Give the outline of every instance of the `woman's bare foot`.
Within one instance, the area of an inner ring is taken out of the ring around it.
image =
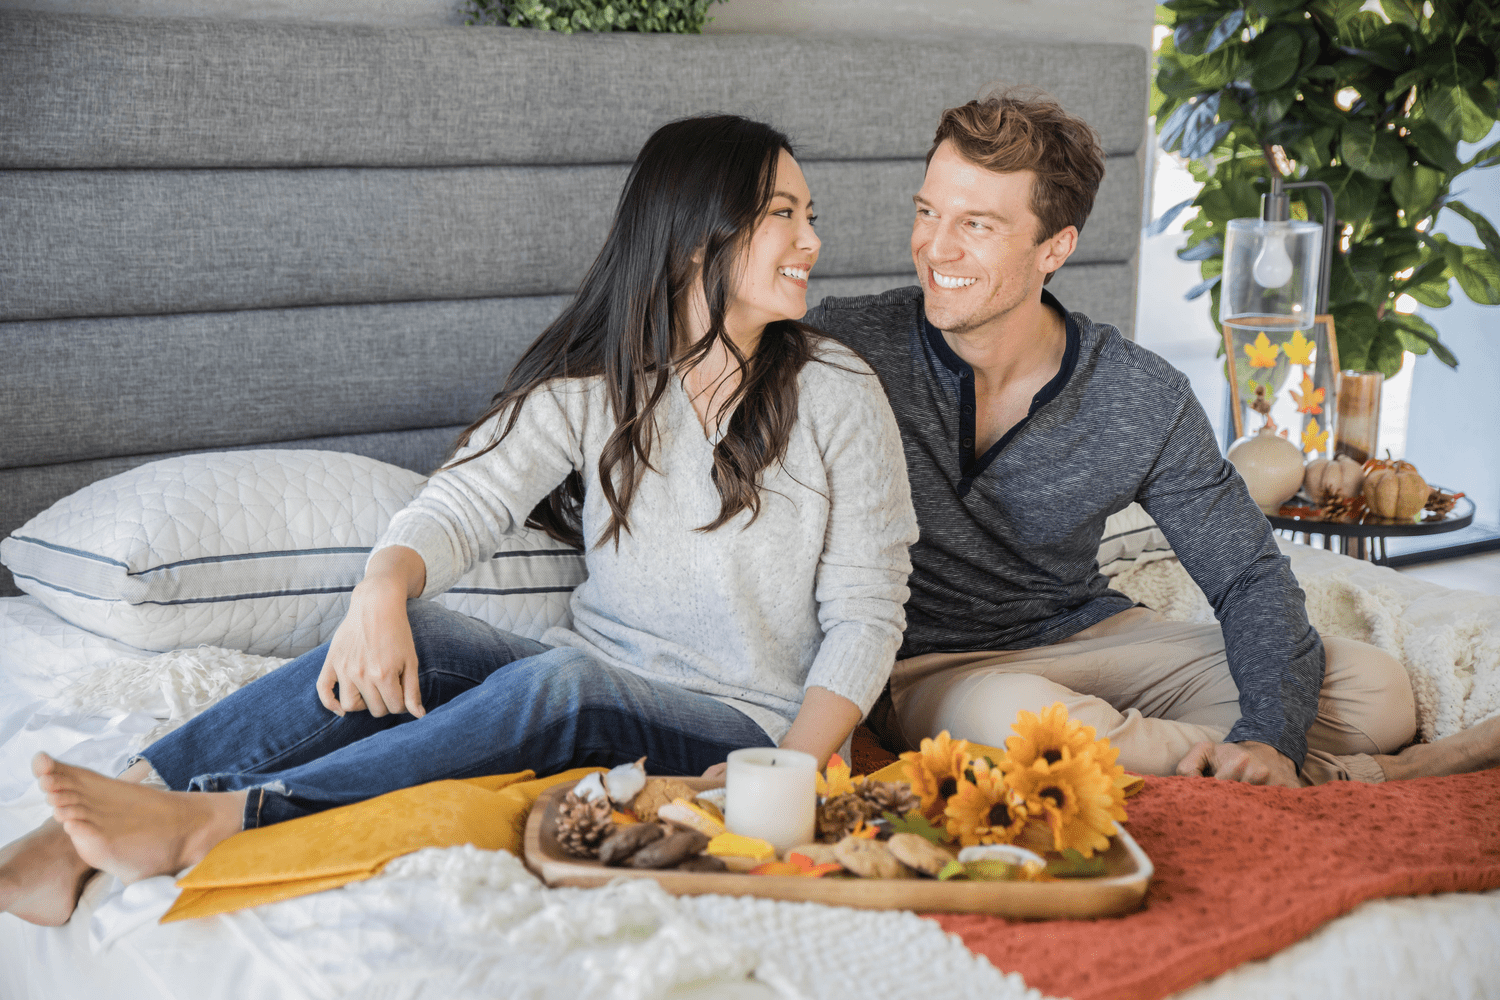
[[[0,849],[0,912],[8,912],[26,921],[43,926],[60,926],[68,921],[93,869],[81,859],[62,826],[53,820],[48,820],[37,829]]]
[[[212,847],[242,829],[245,793],[184,793],[155,790],[61,763],[40,752],[33,760],[33,772],[78,855],[85,863],[114,875],[127,884],[158,875],[173,874],[198,862]]]
[[[1496,716],[1451,736],[1426,744],[1415,744],[1394,755],[1378,755],[1374,757],[1389,780],[1468,773],[1500,766],[1500,716]]]

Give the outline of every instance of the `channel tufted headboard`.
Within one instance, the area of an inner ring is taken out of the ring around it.
[[[824,250],[808,300],[910,284],[910,203],[939,112],[999,82],[1040,86],[1097,127],[1109,156],[1107,177],[1076,255],[1050,286],[1065,303],[1130,331],[1134,312],[1148,55],[1136,45],[1064,45],[1017,38],[885,39],[778,36],[567,36],[517,29],[395,29],[312,23],[0,14],[0,538],[55,501],[92,481],[172,453],[268,445],[353,451],[424,472],[439,463],[457,430],[481,410],[519,354],[573,290],[603,238],[629,162],[652,129],[673,117],[718,109],[764,118],[790,133],[819,207]],[[19,592],[0,570],[0,595]]]

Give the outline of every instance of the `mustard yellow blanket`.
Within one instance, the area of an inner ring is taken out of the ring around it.
[[[507,850],[520,856],[525,824],[532,804],[545,789],[601,769],[579,768],[538,780],[531,771],[461,780],[440,781],[397,791],[363,802],[257,829],[244,831],[219,844],[177,884],[183,891],[161,922],[204,917],[317,892],[375,876],[389,861],[422,848],[470,845],[489,850]]]

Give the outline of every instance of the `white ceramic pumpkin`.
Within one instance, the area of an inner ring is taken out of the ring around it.
[[[1322,503],[1326,497],[1351,497],[1359,495],[1364,481],[1364,473],[1362,465],[1346,455],[1340,455],[1332,460],[1319,458],[1307,463],[1304,474],[1303,489],[1306,496],[1315,504]]]
[[[1265,514],[1275,514],[1282,504],[1292,497],[1302,484],[1304,471],[1301,450],[1294,444],[1277,434],[1273,427],[1265,426],[1258,433],[1240,438],[1230,446],[1227,456],[1244,480],[1252,499]]]

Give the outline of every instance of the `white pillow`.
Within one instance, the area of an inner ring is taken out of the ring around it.
[[[426,480],[417,473],[361,456],[335,452],[269,449],[198,454],[157,461],[94,483],[52,505],[0,543],[0,560],[14,575],[17,585],[64,619],[91,632],[144,649],[162,651],[207,644],[272,656],[293,657],[329,639],[347,609],[350,591],[361,578],[368,553],[393,514],[413,498]],[[582,554],[539,532],[525,530],[508,539],[505,548],[467,573],[439,602],[513,632],[537,639],[551,625],[569,625],[568,596],[585,575]]]
[[[1171,547],[1155,522],[1139,504],[1133,503],[1107,519],[1097,559],[1100,570],[1106,576],[1113,577],[1127,570],[1155,561],[1175,557]]]

